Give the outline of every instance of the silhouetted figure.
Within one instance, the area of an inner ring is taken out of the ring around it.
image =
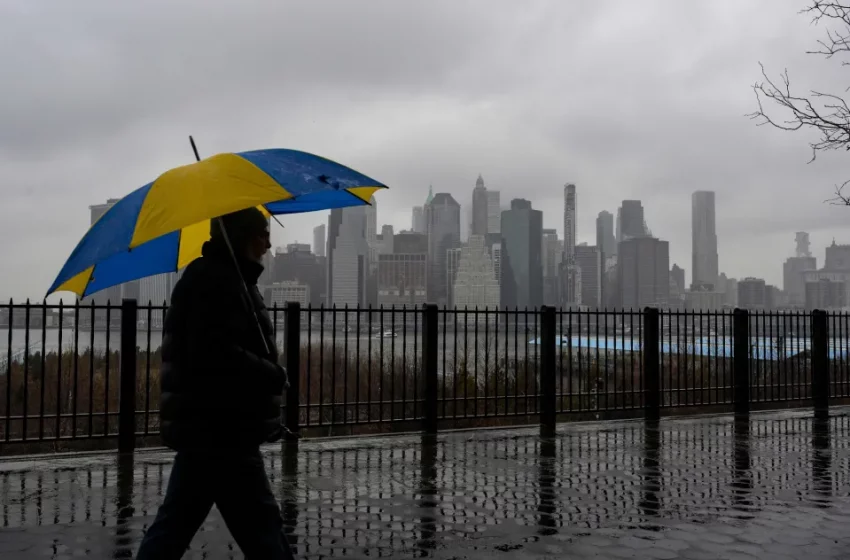
[[[216,220],[212,220],[211,239],[203,246],[202,257],[190,263],[175,286],[164,324],[162,358],[161,434],[165,444],[177,451],[164,501],[143,540],[137,557],[141,560],[180,559],[215,503],[232,535],[248,559],[288,559],[293,557],[283,531],[280,510],[272,494],[259,447],[262,443],[279,440],[283,434],[279,416],[287,374],[278,362],[272,323],[256,284],[263,269],[261,259],[270,247],[268,223],[260,211],[252,208],[222,217],[227,237]],[[237,262],[226,245],[229,238]]]

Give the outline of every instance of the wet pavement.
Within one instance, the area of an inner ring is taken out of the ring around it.
[[[829,421],[813,420],[810,413],[753,414],[749,423],[735,423],[731,417],[665,419],[655,426],[636,421],[562,425],[554,440],[541,440],[534,429],[448,433],[431,443],[415,436],[301,442],[297,454],[267,448],[265,462],[299,558],[439,558],[443,559],[556,558],[817,559],[850,557],[850,409],[834,409]],[[131,558],[162,497],[174,454],[162,451],[142,451],[122,460],[111,454],[0,460],[0,559]],[[215,508],[194,540],[185,558],[242,558]]]

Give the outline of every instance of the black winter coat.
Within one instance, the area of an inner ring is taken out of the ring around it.
[[[226,249],[208,241],[203,248],[203,256],[188,265],[173,291],[171,304],[165,316],[162,349],[161,435],[165,444],[174,450],[222,448],[255,448],[264,442],[276,441],[282,437],[280,410],[286,373],[277,365],[278,359],[270,317],[256,284],[263,267],[254,262],[240,262],[240,268],[247,285],[270,351],[266,354],[252,313],[247,305],[233,261]]]

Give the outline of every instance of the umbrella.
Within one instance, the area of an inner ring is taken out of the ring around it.
[[[69,291],[83,297],[113,286],[152,275],[177,271],[199,256],[203,243],[210,238],[210,219],[251,207],[258,207],[269,215],[310,212],[368,204],[374,192],[387,186],[350,168],[313,154],[287,149],[270,149],[235,153],[219,154],[192,164],[172,169],[116,202],[101,218],[94,223],[67,260],[48,292]]]

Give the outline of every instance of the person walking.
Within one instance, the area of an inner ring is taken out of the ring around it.
[[[293,554],[285,537],[280,509],[272,494],[259,445],[279,440],[283,435],[280,417],[283,390],[288,387],[286,372],[279,364],[272,323],[256,283],[263,270],[262,258],[270,248],[269,225],[263,213],[252,207],[211,221],[211,239],[203,245],[202,256],[189,264],[175,286],[164,323],[162,353],[161,433],[164,444],[177,451],[164,500],[137,553],[137,560],[180,559],[215,503],[232,535],[247,559],[293,559]]]

